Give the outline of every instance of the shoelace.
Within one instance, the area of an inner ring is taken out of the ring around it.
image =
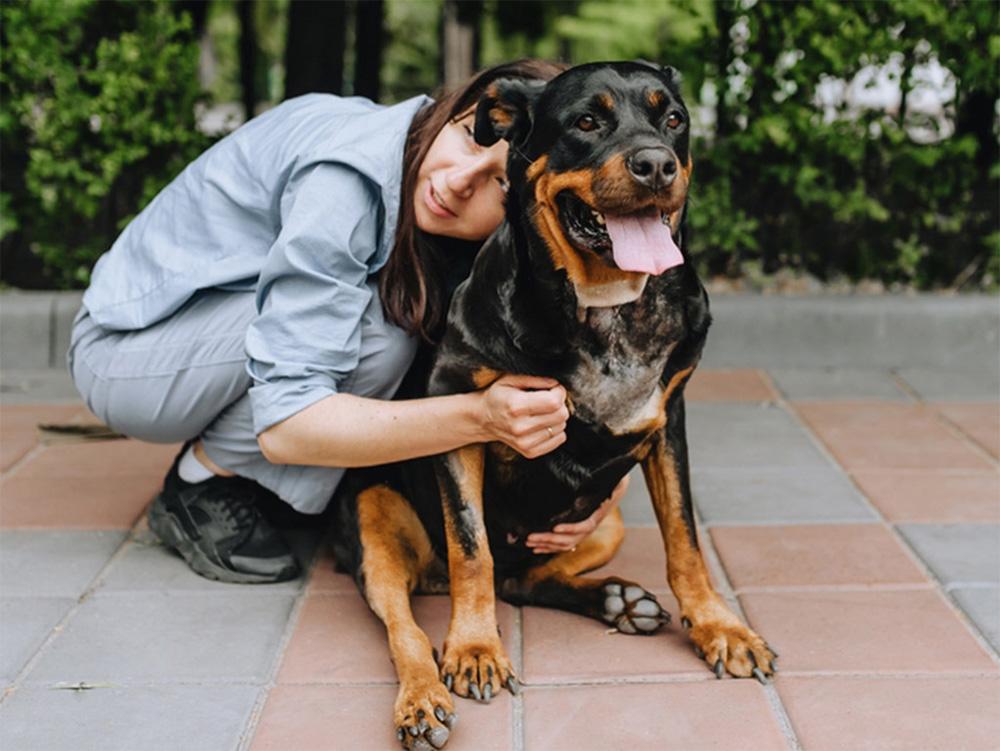
[[[234,495],[230,487],[212,499],[219,504],[239,530],[252,529],[258,515],[255,505],[254,495],[251,484],[247,483],[245,489],[241,488],[243,492],[241,496]]]

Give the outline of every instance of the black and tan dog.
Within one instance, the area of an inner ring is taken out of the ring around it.
[[[584,578],[579,575],[608,561],[624,537],[620,513],[613,513],[572,552],[540,558],[523,545],[528,533],[588,517],[636,463],[641,463],[667,551],[667,579],[679,603],[681,619],[696,650],[716,673],[763,678],[773,672],[773,654],[760,636],[745,626],[713,589],[698,545],[689,487],[683,390],[700,356],[710,320],[706,293],[678,246],[691,169],[688,117],[673,69],[642,63],[609,63],[577,66],[546,84],[507,80],[493,84],[477,109],[475,138],[486,146],[504,137],[510,144],[506,221],[484,245],[466,282],[457,289],[450,310],[447,332],[434,360],[427,388],[430,395],[479,390],[507,372],[551,376],[567,388],[571,412],[563,446],[531,461],[499,443],[469,446],[439,457],[394,465],[356,476],[342,494],[335,552],[340,566],[353,573],[372,610],[384,621],[400,684],[394,718],[400,742],[409,749],[441,748],[455,717],[449,691],[487,701],[504,686],[515,692],[518,685],[496,629],[495,592],[509,602],[561,608],[595,618],[628,633],[652,633],[669,619],[653,597],[637,584],[616,578]],[[449,578],[453,613],[440,661],[410,612],[409,595],[416,588],[437,592]]]

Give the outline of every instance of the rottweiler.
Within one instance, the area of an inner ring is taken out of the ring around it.
[[[509,142],[507,218],[477,254],[469,277],[454,291],[444,338],[431,363],[425,393],[435,395],[481,390],[507,372],[548,376],[566,386],[570,413],[564,445],[531,461],[501,443],[470,445],[440,456],[354,473],[341,487],[334,551],[340,568],[352,573],[373,612],[384,622],[400,683],[394,718],[399,740],[407,749],[441,748],[455,719],[450,692],[488,702],[503,686],[516,693],[519,685],[498,634],[494,595],[512,603],[559,608],[592,617],[625,633],[649,634],[669,620],[653,595],[632,581],[579,576],[609,561],[624,537],[622,517],[616,509],[574,551],[539,557],[523,544],[528,533],[588,517],[636,463],[641,464],[667,553],[667,579],[679,603],[681,620],[696,651],[716,674],[765,679],[774,672],[774,654],[762,638],[742,623],[712,587],[697,539],[689,482],[683,392],[700,356],[710,323],[708,296],[682,249],[682,228],[691,173],[690,122],[675,69],[643,62],[581,64],[546,83],[507,79],[492,83],[476,108],[475,139],[487,147],[502,138]],[[452,616],[440,660],[412,615],[408,598],[414,590],[441,591],[450,586]]]

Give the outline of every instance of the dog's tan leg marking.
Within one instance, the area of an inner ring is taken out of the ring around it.
[[[492,557],[490,553],[483,515],[483,481],[484,445],[478,444],[455,450],[445,456],[442,481],[444,519],[447,542],[452,611],[441,663],[441,678],[459,695],[488,702],[504,686],[516,691],[512,665],[501,643],[497,627]]]
[[[503,581],[501,591],[504,598],[516,603],[556,608],[585,615],[617,628],[624,633],[637,634],[653,633],[669,620],[669,616],[660,606],[655,597],[639,585],[617,577],[583,577],[581,573],[601,566],[610,561],[624,539],[624,526],[620,510],[616,508],[602,520],[601,524],[572,551],[561,553],[531,569],[519,578]]]
[[[425,531],[412,507],[397,493],[385,486],[377,486],[363,491],[357,498],[360,537],[363,550],[362,569],[367,602],[386,627],[390,652],[400,683],[394,710],[394,722],[400,740],[407,749],[423,747],[419,743],[428,743],[439,749],[446,740],[455,718],[450,693],[440,680],[430,640],[414,620],[410,605],[410,596],[421,574],[434,561],[434,553]]]
[[[773,672],[772,660],[774,656],[762,638],[742,623],[712,587],[704,560],[697,544],[689,492],[682,477],[687,471],[678,464],[685,460],[673,455],[664,434],[660,431],[656,436],[649,452],[641,465],[658,519],[667,554],[667,579],[679,603],[682,623],[689,628],[690,637],[711,668],[721,677],[723,667],[735,676],[749,677],[757,667],[767,676]]]

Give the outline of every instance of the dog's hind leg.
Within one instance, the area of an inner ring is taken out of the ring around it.
[[[620,510],[616,508],[574,550],[556,555],[544,563],[530,569],[520,577],[507,579],[500,584],[500,596],[509,602],[561,609],[597,619],[629,634],[652,634],[669,620],[669,614],[662,609],[654,596],[639,585],[616,577],[596,578],[579,575],[609,562],[624,538],[624,526]]]
[[[363,490],[357,497],[358,528],[361,544],[361,570],[358,578],[369,606],[386,626],[390,652],[400,683],[394,710],[394,721],[400,743],[409,750],[440,748],[445,744],[455,719],[450,693],[441,682],[430,641],[414,620],[410,605],[410,594],[417,585],[421,575],[435,560],[429,539],[415,512],[402,496],[383,484]]]

